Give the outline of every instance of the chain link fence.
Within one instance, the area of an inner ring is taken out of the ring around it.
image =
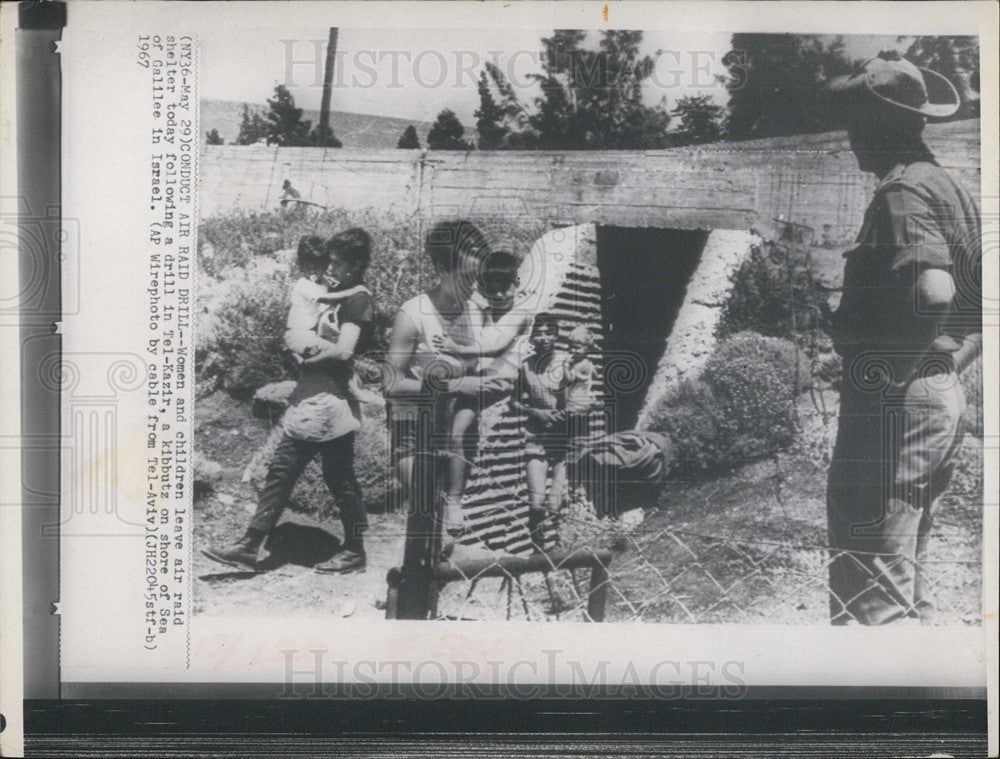
[[[532,542],[524,480],[523,442],[516,431],[519,420],[502,406],[484,412],[482,455],[469,462],[467,503],[475,527],[451,546],[441,528],[441,499],[438,486],[441,440],[431,428],[433,413],[427,413],[417,458],[416,488],[407,528],[406,556],[400,569],[390,571],[388,617],[452,620],[499,620],[616,622],[829,624],[831,603],[848,607],[855,598],[830,598],[830,567],[836,562],[857,562],[862,556],[830,548],[825,539],[825,518],[814,510],[796,538],[796,468],[787,466],[785,453],[772,453],[773,474],[763,480],[767,499],[776,505],[789,529],[774,529],[774,520],[744,521],[724,527],[718,520],[674,519],[675,504],[666,504],[654,492],[610,510],[595,502],[594,491],[603,489],[613,502],[621,485],[601,471],[572,471],[560,508],[548,510],[540,538]],[[787,310],[797,347],[795,387],[790,398],[802,438],[812,436],[812,456],[828,457],[837,418],[830,358],[819,325],[824,315],[806,302],[804,291],[815,287],[808,258],[808,229],[793,225],[770,253],[773,260],[787,262]],[[932,536],[931,559],[909,563],[923,588],[923,601],[936,609],[935,621],[944,624],[979,624],[981,603],[981,524],[963,526],[966,537]],[[965,506],[948,514],[956,525],[969,515],[978,520],[982,510],[981,473],[978,487],[947,496]],[[869,568],[883,566],[880,558],[860,564],[869,573],[867,586],[857,592],[884,591],[887,577]],[[914,612],[903,593],[895,597],[904,613]],[[606,432],[608,415],[594,428]],[[982,426],[973,412],[972,433]],[[809,420],[797,418],[802,407],[807,409]],[[793,264],[806,256],[804,272]]]
[[[560,511],[551,514],[545,550],[515,555],[492,550],[486,541],[468,540],[448,557],[439,552],[433,554],[428,617],[449,620],[603,621],[623,622],[825,624],[829,619],[829,566],[838,559],[856,561],[856,556],[821,544],[770,539],[752,535],[752,527],[721,534],[678,527],[652,527],[657,507],[653,503],[645,521],[638,522],[641,506],[615,518],[600,519],[580,490]],[[937,546],[931,561],[911,562],[925,584],[925,598],[936,610],[936,619],[943,624],[975,624],[979,622],[982,561],[969,550]],[[872,575],[866,591],[880,589],[879,577]],[[902,612],[912,611],[902,596],[899,601]],[[854,599],[834,599],[845,607]],[[527,534],[526,522],[517,526]]]

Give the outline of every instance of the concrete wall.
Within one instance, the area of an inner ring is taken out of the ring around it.
[[[821,234],[824,223],[835,242],[849,241],[856,232],[873,186],[872,178],[859,172],[842,132],[656,151],[511,151],[469,152],[287,148],[256,146],[205,146],[202,153],[200,194],[204,218],[237,209],[262,210],[277,207],[283,180],[289,179],[305,198],[326,206],[385,209],[427,215],[495,213],[526,214],[559,222],[694,228],[758,229],[769,235],[775,233],[774,217],[806,224]],[[944,167],[951,169],[978,199],[980,191],[979,120],[928,126],[926,139]]]

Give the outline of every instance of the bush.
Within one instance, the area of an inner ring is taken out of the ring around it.
[[[209,390],[220,387],[234,397],[248,399],[258,387],[287,377],[282,360],[284,348],[283,335],[287,316],[290,281],[287,268],[272,261],[270,266],[259,263],[245,270],[232,268],[225,273],[225,287],[211,305],[211,310],[198,313],[196,363],[199,384]]]
[[[748,330],[771,336],[789,338],[819,326],[820,316],[826,302],[825,293],[813,282],[806,251],[770,242],[753,247],[750,257],[742,265],[734,278],[732,291],[720,324],[719,335],[725,336]]]
[[[798,390],[796,386],[796,347],[787,340],[762,336],[750,331],[734,335],[719,344],[698,381],[688,383],[674,396],[664,401],[654,414],[649,428],[668,435],[675,448],[678,472],[729,468],[741,462],[766,456],[790,444],[796,434],[795,400]]]

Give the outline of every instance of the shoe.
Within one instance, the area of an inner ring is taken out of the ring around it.
[[[366,558],[365,554],[349,550],[343,550],[328,561],[318,564],[314,568],[317,573],[333,573],[346,574],[366,571]]]
[[[213,547],[201,550],[203,554],[213,560],[228,566],[253,572],[257,572],[257,561],[258,549],[244,538],[226,547]]]

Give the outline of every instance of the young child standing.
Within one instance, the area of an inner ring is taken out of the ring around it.
[[[328,489],[338,503],[344,531],[343,550],[328,561],[315,567],[316,571],[342,573],[364,571],[366,562],[362,533],[367,529],[367,517],[360,489],[354,474],[354,431],[360,427],[360,408],[350,392],[354,354],[370,336],[374,312],[371,294],[365,289],[341,298],[334,319],[338,336],[335,342],[300,333],[305,322],[294,322],[290,311],[286,340],[291,349],[305,356],[299,380],[289,399],[289,407],[283,419],[283,436],[272,458],[255,514],[241,539],[228,546],[208,548],[202,552],[209,558],[232,567],[256,571],[258,551],[277,522],[302,471],[317,454],[321,455],[323,476]],[[324,245],[322,257],[325,281],[343,291],[360,284],[372,252],[369,234],[356,228],[337,234]],[[315,255],[315,241],[307,244],[307,257]],[[300,339],[321,341],[302,346],[296,341]],[[304,297],[312,293],[305,287]],[[305,300],[298,304],[304,310]]]
[[[535,316],[529,339],[533,352],[521,364],[510,405],[512,410],[526,415],[525,434],[526,479],[529,492],[529,534],[535,551],[541,552],[543,544],[543,526],[547,516],[557,512],[562,505],[567,474],[566,461],[568,446],[565,403],[565,369],[567,357],[555,351],[560,329],[558,321],[552,314],[542,313]]]
[[[594,337],[585,326],[577,326],[567,336],[569,354],[564,363],[565,401],[569,434],[572,441],[577,442],[588,437],[590,433],[589,416],[597,407],[592,388],[596,368],[588,356],[593,347]]]

